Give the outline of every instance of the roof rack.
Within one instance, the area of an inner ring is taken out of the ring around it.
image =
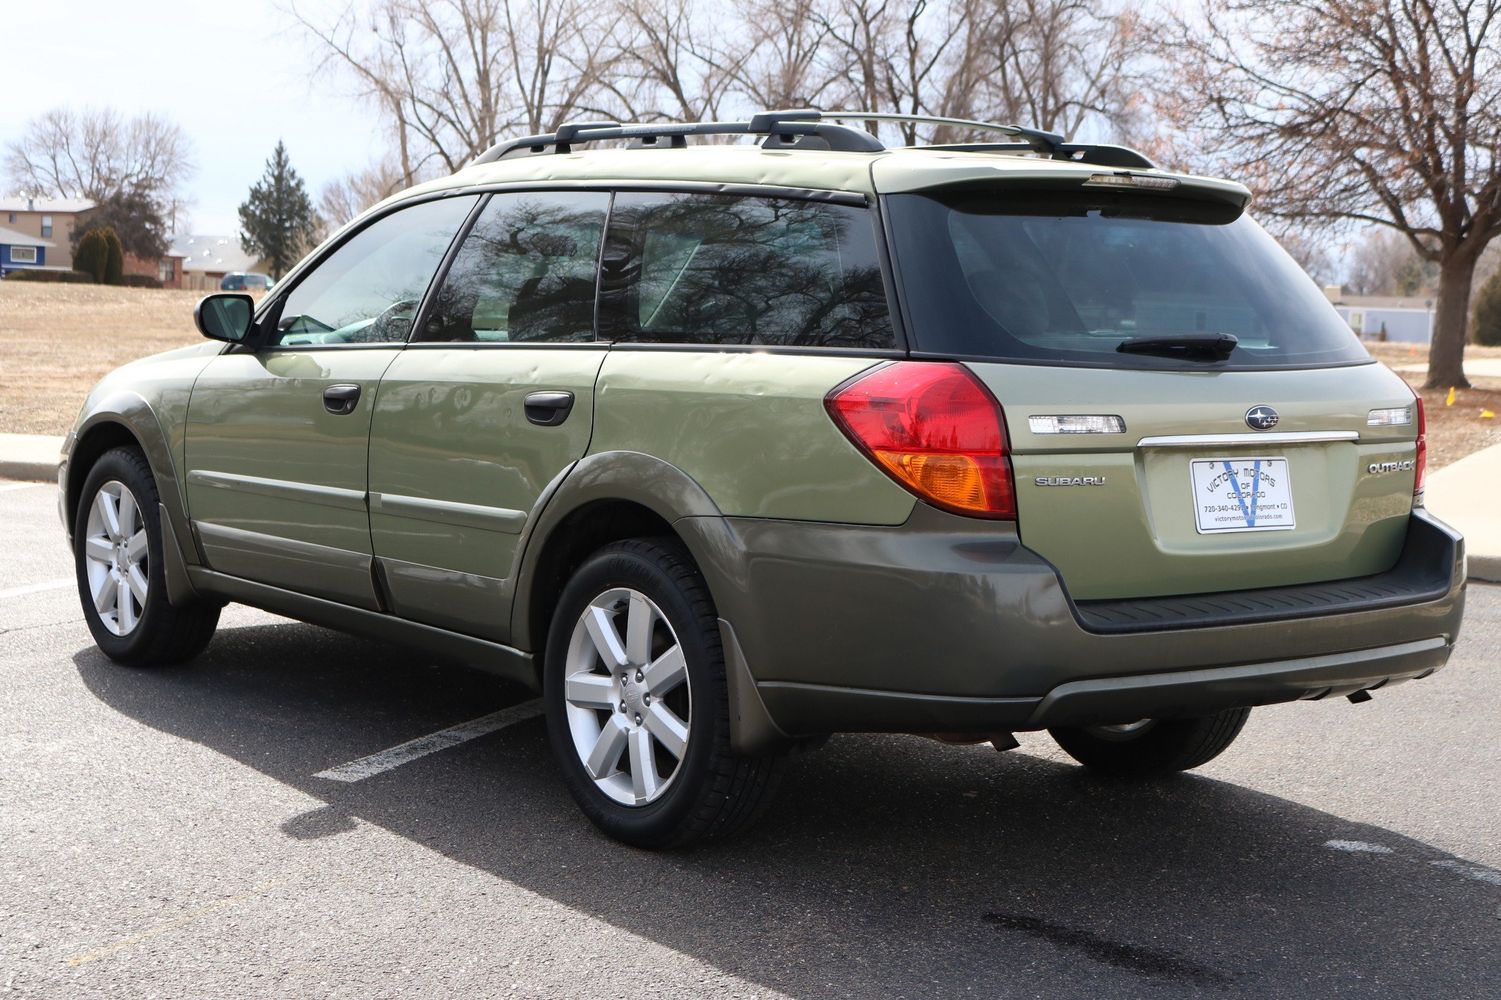
[[[576,143],[629,139],[633,148],[682,148],[688,136],[713,135],[767,135],[767,144],[793,148],[811,137],[822,141],[817,147],[843,151],[880,152],[886,148],[879,140],[865,131],[821,120],[822,114],[815,109],[761,112],[746,121],[680,123],[622,123],[607,121],[564,123],[555,132],[511,140],[495,145],[476,158],[473,163],[489,163],[500,159],[548,153],[568,153]]]
[[[998,132],[1022,140],[1015,143],[954,143],[932,144],[922,148],[978,152],[1035,152],[1060,160],[1070,160],[1095,165],[1128,168],[1149,169],[1155,166],[1146,156],[1125,146],[1071,143],[1059,134],[1017,125],[948,117],[894,113],[854,111],[850,112],[823,112],[823,119],[839,121],[905,122],[948,126],[973,130]]]
[[[967,129],[998,132],[1021,141],[1010,143],[938,144],[927,148],[980,152],[1034,152],[1055,159],[1105,166],[1145,169],[1155,166],[1145,156],[1126,147],[1069,143],[1062,135],[1032,128],[967,119],[880,112],[823,112],[812,108],[761,112],[744,121],[676,123],[621,123],[613,121],[564,122],[555,132],[514,139],[494,145],[475,159],[473,164],[551,153],[570,153],[576,144],[614,140],[629,140],[629,148],[685,148],[689,136],[726,135],[764,135],[763,146],[779,148],[814,148],[841,151],[880,152],[888,148],[869,132],[839,123],[850,121],[891,122],[944,125]]]

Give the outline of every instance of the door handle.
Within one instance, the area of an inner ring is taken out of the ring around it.
[[[538,391],[527,394],[524,401],[524,411],[527,419],[534,424],[541,426],[554,426],[562,423],[568,416],[574,403],[573,392],[558,390],[553,391]]]
[[[329,412],[336,415],[347,415],[352,413],[356,407],[361,394],[361,386],[354,384],[339,384],[326,387],[322,392],[325,409]]]

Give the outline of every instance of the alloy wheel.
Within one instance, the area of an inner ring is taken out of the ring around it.
[[[146,606],[149,588],[148,543],[143,515],[134,494],[119,480],[110,480],[102,485],[94,496],[89,510],[83,543],[89,591],[96,611],[105,628],[118,637],[129,635],[137,626]]]
[[[569,731],[579,759],[598,789],[612,800],[627,806],[645,806],[661,798],[676,775],[687,752],[692,708],[684,654],[674,630],[658,606],[642,592],[627,588],[612,588],[589,602],[573,627],[565,663],[564,694]]]

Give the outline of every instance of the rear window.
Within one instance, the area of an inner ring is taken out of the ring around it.
[[[611,213],[602,272],[601,336],[614,341],[722,345],[749,345],[881,349],[896,346],[877,254],[873,218],[866,208],[810,200],[675,193],[624,192],[617,194]]]
[[[1162,196],[1114,193],[970,193],[904,194],[887,198],[896,262],[911,321],[914,350],[1014,362],[1164,369],[1284,368],[1363,363],[1370,357],[1324,296],[1297,265],[1253,220],[1215,205]],[[1120,344],[1135,339],[1221,334],[1234,334],[1239,343],[1225,360],[1208,362],[1117,351]]]

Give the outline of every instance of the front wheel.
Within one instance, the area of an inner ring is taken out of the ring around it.
[[[1173,719],[1145,719],[1126,724],[1052,728],[1048,732],[1062,748],[1079,763],[1099,772],[1121,777],[1145,777],[1195,768],[1215,758],[1229,746],[1239,734],[1250,713],[1250,708],[1235,708],[1204,716]]]
[[[167,598],[161,533],[171,527],[161,523],[157,488],[144,455],[131,448],[116,448],[99,457],[84,481],[74,529],[75,560],[78,589],[85,619],[98,647],[111,659],[127,666],[150,666],[177,663],[194,657],[207,645],[217,627],[220,605],[205,603],[176,607]]]
[[[729,834],[751,823],[769,799],[777,770],[776,759],[740,756],[730,749],[727,687],[717,616],[703,580],[685,550],[673,539],[641,539],[609,544],[584,563],[563,590],[549,631],[544,672],[544,698],[550,742],[571,794],[591,821],[611,837],[642,848],[668,848]]]

